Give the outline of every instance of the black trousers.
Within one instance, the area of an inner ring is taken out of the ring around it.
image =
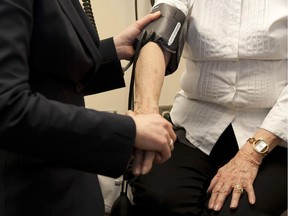
[[[221,136],[209,156],[206,155],[196,148],[191,147],[184,144],[187,141],[184,136],[185,131],[181,130],[176,131],[178,138],[175,144],[175,148],[173,152],[170,160],[163,164],[154,166],[151,172],[146,175],[138,177],[132,185],[132,189],[134,197],[133,215],[138,216],[146,215],[153,216],[175,216],[179,215],[186,216],[212,216],[216,215],[221,216],[278,216],[287,209],[287,149],[282,147],[276,147],[263,161],[261,165],[256,179],[254,183],[254,187],[256,195],[256,204],[250,205],[246,194],[244,193],[240,199],[238,208],[232,211],[229,207],[231,199],[231,195],[227,198],[221,212],[215,212],[207,209],[209,196],[206,192],[211,180],[214,176],[219,168],[225,164],[237,153],[238,149],[237,143],[231,124]]]

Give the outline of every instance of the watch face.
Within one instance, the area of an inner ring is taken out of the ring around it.
[[[266,151],[267,147],[268,147],[266,142],[262,140],[260,140],[256,143],[255,144],[255,149],[259,152],[261,153]]]

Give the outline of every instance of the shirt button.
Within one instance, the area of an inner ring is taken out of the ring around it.
[[[81,91],[82,93],[84,89],[84,85],[80,84],[82,83],[77,83],[76,86],[76,91],[80,93]]]

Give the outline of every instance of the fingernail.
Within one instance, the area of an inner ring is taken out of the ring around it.
[[[148,173],[149,169],[149,167],[145,166],[142,168],[142,170],[141,174],[144,175]]]
[[[214,209],[216,211],[220,210],[219,209],[219,205],[217,204]]]
[[[213,209],[213,206],[215,205],[211,204],[209,206],[210,209]]]
[[[143,175],[147,174],[147,170],[144,168],[143,167],[141,174]]]
[[[140,174],[140,169],[134,169],[133,172],[133,174],[137,176],[138,175]]]

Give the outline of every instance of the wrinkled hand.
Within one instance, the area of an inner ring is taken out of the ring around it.
[[[233,159],[232,159],[224,166],[219,169],[216,175],[212,180],[208,189],[209,194],[211,191],[211,196],[209,202],[209,208],[217,211],[221,210],[224,202],[229,194],[232,193],[232,199],[230,205],[231,209],[237,208],[242,192],[246,192],[248,196],[249,203],[254,204],[256,200],[253,185],[255,179],[258,172],[259,166],[261,162],[257,158],[253,157],[249,151],[242,149],[240,150]]]
[[[134,119],[136,126],[136,135],[134,156],[133,163],[132,171],[134,175],[145,174],[149,172],[154,162],[158,163],[162,163],[168,160],[171,156],[171,151],[172,149],[170,144],[176,140],[176,135],[173,130],[171,123],[166,120],[159,114],[155,114],[135,115],[132,111],[128,111],[128,115]]]
[[[114,41],[119,60],[123,59],[128,60],[129,60],[133,57],[134,53],[134,49],[133,44],[136,38],[141,32],[142,30],[146,25],[160,17],[160,12],[156,12],[156,13],[149,14],[138,20],[133,24],[128,27],[119,34],[118,35],[114,37]]]

